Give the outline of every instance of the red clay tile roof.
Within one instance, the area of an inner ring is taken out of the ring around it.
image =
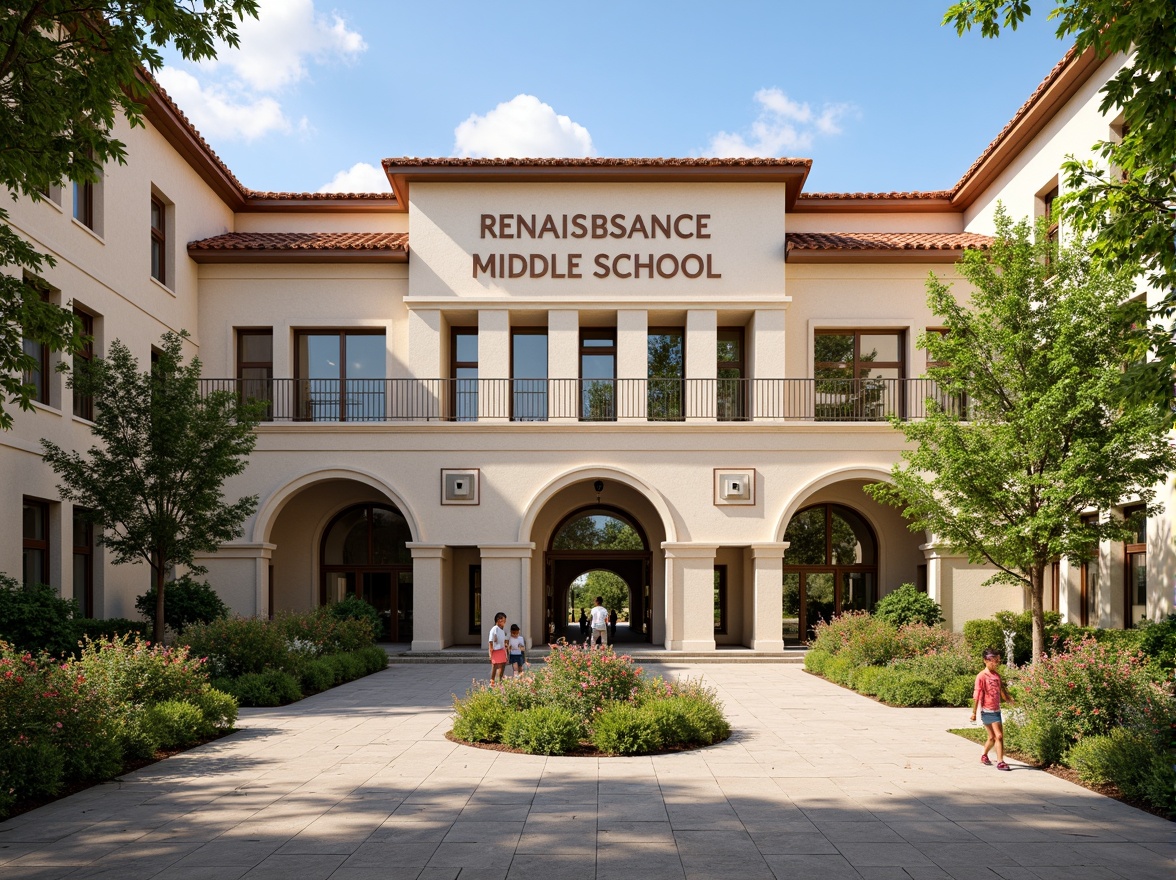
[[[384,251],[393,250],[408,251],[408,233],[289,232],[278,233],[229,233],[191,242],[188,246],[189,251],[224,250],[343,250]]]
[[[406,262],[408,255],[408,233],[287,232],[283,233],[228,233],[188,243],[188,254],[196,263],[244,262]]]
[[[602,157],[567,158],[525,158],[395,157],[383,159],[383,164],[386,169],[409,167],[516,167],[521,168],[542,167],[594,168],[639,167],[660,168],[689,167],[811,167],[812,159],[796,158],[624,158]]]
[[[876,232],[854,233],[798,233],[786,233],[786,250],[880,250],[884,251],[937,250],[957,251],[967,249],[984,249],[991,245],[992,237],[970,233],[894,233]]]
[[[898,200],[950,199],[953,190],[936,190],[938,191],[876,192],[805,192],[800,196],[801,200]]]

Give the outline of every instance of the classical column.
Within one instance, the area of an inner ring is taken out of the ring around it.
[[[689,309],[687,313],[686,324],[685,356],[686,394],[685,406],[687,421],[713,421],[716,417],[717,335],[717,311],[711,310]]]
[[[550,381],[548,398],[550,421],[574,422],[579,420],[580,396],[578,388],[579,370],[579,315],[576,309],[558,309],[548,311],[548,374]]]
[[[518,623],[529,644],[530,624],[529,588],[530,584],[530,561],[535,545],[529,542],[512,544],[478,545],[481,557],[482,609],[482,627],[481,646],[486,645],[496,612],[502,612],[507,615],[508,623]]]
[[[785,309],[759,309],[755,310],[748,340],[749,370],[753,391],[751,395],[752,416],[755,420],[784,418],[788,414],[783,407],[785,382],[772,380],[783,380],[787,375],[786,370],[785,347]]]
[[[443,414],[442,407],[447,397],[443,392],[441,383],[435,381],[444,375],[441,353],[442,321],[440,309],[409,310],[408,345],[408,380],[400,379],[392,383],[389,396],[389,418],[418,418],[426,414],[419,409],[427,406],[427,413],[439,418]],[[411,384],[413,388],[397,387]],[[390,368],[387,373],[392,377]]]
[[[646,381],[648,377],[648,312],[644,310],[617,310],[617,350],[616,373],[618,381],[617,388],[617,419],[645,419],[647,411]]]
[[[437,651],[443,649],[449,640],[448,631],[452,625],[452,597],[446,575],[450,559],[450,551],[446,545],[410,542],[405,545],[410,550],[413,561],[413,635],[411,651]]]
[[[753,543],[747,550],[753,574],[752,581],[751,613],[749,624],[749,647],[756,651],[779,652],[783,650],[782,627],[782,574],[783,556],[790,542]]]
[[[511,348],[509,311],[504,309],[483,309],[478,312],[478,421],[510,421],[510,402]]]
[[[719,545],[686,543],[662,542],[666,558],[666,616],[667,624],[666,647],[671,650],[688,651],[715,651],[714,628],[714,558]]]

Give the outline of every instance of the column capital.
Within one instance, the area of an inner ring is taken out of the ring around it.
[[[720,545],[716,544],[704,544],[689,542],[662,542],[660,546],[665,552],[666,558],[704,558],[713,559]]]
[[[531,558],[536,545],[532,542],[524,543],[492,544],[481,544],[477,545],[482,558]]]
[[[757,559],[761,558],[766,559],[782,559],[790,546],[790,542],[785,541],[783,542],[768,542],[754,543],[749,546],[752,558]]]
[[[406,542],[405,546],[410,552],[413,559],[424,559],[435,558],[444,560],[449,558],[450,554],[448,545],[442,544],[431,544],[416,542]]]

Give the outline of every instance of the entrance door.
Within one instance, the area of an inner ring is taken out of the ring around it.
[[[377,635],[378,641],[393,641],[393,622],[396,618],[396,604],[392,588],[392,574],[388,572],[365,572],[362,576],[363,590],[360,597],[377,609],[381,622],[380,631]]]

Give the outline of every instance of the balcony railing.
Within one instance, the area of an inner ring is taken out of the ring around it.
[[[941,390],[932,379],[866,379],[451,379],[202,379],[202,392],[227,391],[265,404],[264,421],[345,422],[451,421],[464,422],[668,422],[693,421],[732,422],[879,422],[894,416],[906,420],[926,417],[929,401],[964,416],[964,401]]]

